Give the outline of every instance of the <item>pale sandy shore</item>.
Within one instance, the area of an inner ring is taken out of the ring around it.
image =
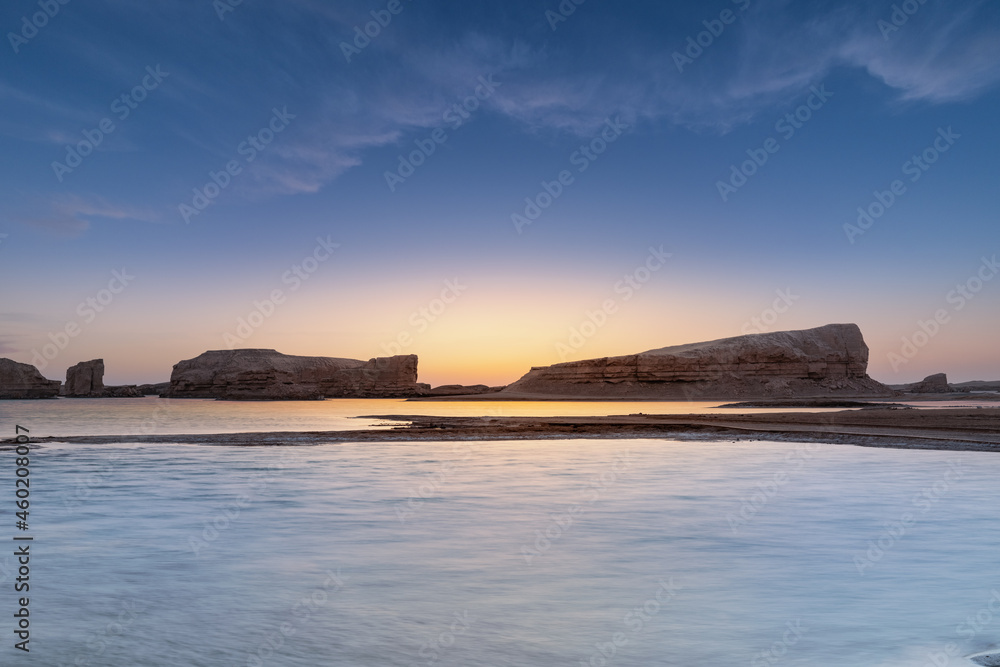
[[[732,440],[803,441],[890,448],[985,451],[1000,451],[1000,407],[922,410],[885,408],[818,413],[792,412],[763,414],[687,415],[636,414],[624,416],[590,417],[436,417],[397,415],[377,415],[365,417],[405,423],[391,428],[350,431],[242,433],[231,434],[70,436],[34,439],[34,443],[56,442],[86,444],[150,443],[202,444],[232,446],[264,446],[305,445],[347,442],[580,439],[636,438],[678,440]]]

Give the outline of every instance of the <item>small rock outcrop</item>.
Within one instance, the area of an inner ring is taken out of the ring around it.
[[[103,381],[105,369],[103,358],[89,361],[81,362],[67,369],[64,395],[68,397],[102,397],[105,387]]]
[[[476,385],[443,385],[425,391],[421,394],[428,397],[451,396],[464,396],[499,392],[502,387],[492,387],[482,384]]]
[[[141,395],[146,396],[153,395],[158,396],[165,393],[169,390],[170,382],[162,382],[164,383],[146,384],[138,385],[138,390]]]
[[[106,398],[142,398],[144,395],[137,385],[124,385],[122,386],[106,386],[100,396]]]
[[[63,395],[69,398],[134,398],[144,396],[136,385],[114,386],[105,386],[103,380],[105,369],[103,358],[85,362],[81,362],[67,369],[67,378],[64,387]]]
[[[237,400],[312,400],[323,398],[381,398],[418,396],[427,386],[417,384],[417,355],[403,355],[371,359],[367,361],[325,357],[310,357],[286,355],[270,349],[237,349],[206,352],[193,359],[182,361],[174,366],[169,387],[164,396],[171,398],[209,398]]]
[[[975,392],[979,393],[994,392],[1000,392],[1000,381],[969,381],[969,382],[950,384],[952,391],[963,392]]]
[[[907,390],[912,393],[950,393],[952,390],[947,380],[947,376],[944,372],[928,376],[918,383],[914,383]]]
[[[859,396],[891,396],[893,391],[866,375],[869,351],[857,324],[832,324],[808,330],[754,334],[706,342],[667,347],[632,355],[571,362],[535,368],[500,393],[509,394],[599,398],[707,400],[739,398]]]
[[[34,365],[20,363],[6,358],[0,358],[0,399],[36,399],[55,398],[59,393],[62,382],[46,380]]]

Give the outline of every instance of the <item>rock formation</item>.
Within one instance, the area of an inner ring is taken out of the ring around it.
[[[563,363],[545,367],[536,367],[499,394],[562,396],[566,397],[704,400],[771,397],[891,396],[893,391],[867,376],[868,348],[857,324],[833,324],[809,330],[756,334],[663,348],[632,355]]]
[[[59,394],[61,382],[48,380],[44,378],[35,366],[19,363],[6,358],[0,358],[0,399],[31,399],[54,398]]]
[[[271,349],[238,349],[206,352],[193,359],[182,361],[173,367],[169,388],[164,395],[171,398],[207,398],[257,400],[306,400],[324,398],[379,398],[415,396],[429,387],[417,383],[417,355],[403,355],[372,359],[368,361],[323,357],[309,357],[285,355]]]
[[[962,383],[954,383],[949,385],[953,391],[964,392],[1000,392],[1000,381],[970,381]]]
[[[85,362],[81,362],[67,369],[64,395],[68,397],[99,397],[103,395],[105,389],[103,379],[105,368],[103,358]]]
[[[103,358],[85,362],[81,362],[67,369],[67,378],[64,387],[63,395],[70,398],[136,398],[144,395],[136,385],[116,386],[104,386],[103,379],[105,369]]]
[[[106,398],[141,398],[145,395],[137,385],[124,385],[122,386],[106,386],[100,396]]]
[[[950,393],[952,390],[949,384],[945,373],[938,373],[924,378],[921,382],[909,386],[908,391],[915,393]]]
[[[476,385],[444,385],[422,392],[423,396],[430,397],[453,396],[465,396],[499,392],[503,387],[492,387],[481,384]]]
[[[138,385],[138,390],[141,395],[146,396],[153,395],[158,396],[165,393],[169,390],[170,382],[162,382],[164,383],[146,384]]]

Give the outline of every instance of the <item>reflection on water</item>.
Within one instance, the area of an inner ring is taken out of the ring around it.
[[[148,397],[137,399],[63,399],[44,401],[0,401],[0,422],[21,424],[32,429],[31,436],[189,434],[244,432],[355,430],[390,426],[374,420],[355,418],[360,415],[490,416],[571,416],[649,414],[713,414],[762,413],[807,410],[794,408],[719,408],[720,402],[652,401],[648,402],[488,401],[453,401],[431,402],[396,399],[332,399],[323,401],[251,402],[198,399],[163,399]],[[919,407],[968,407],[976,402],[965,401],[952,404],[910,403]],[[839,409],[807,409],[811,412],[835,411]]]
[[[16,656],[16,664],[128,666],[317,666],[615,665],[624,667],[752,665],[891,667],[971,664],[959,656],[1000,643],[1000,561],[997,557],[1000,457],[991,454],[889,450],[817,444],[574,440],[459,443],[369,443],[287,448],[228,448],[189,446],[43,446],[33,453],[32,652]],[[12,638],[12,595],[5,595],[4,636]],[[9,592],[12,559],[0,557],[0,577]]]

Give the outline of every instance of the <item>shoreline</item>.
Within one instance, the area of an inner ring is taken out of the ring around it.
[[[718,440],[795,442],[816,442],[905,449],[1000,452],[1000,408],[961,408],[929,410],[873,408],[821,413],[802,412],[714,415],[695,414],[677,415],[640,414],[599,417],[434,417],[406,415],[371,415],[360,417],[405,423],[391,428],[344,431],[271,432],[200,434],[52,436],[32,439],[32,444],[60,443],[75,444],[195,444],[229,446],[293,446],[361,442],[473,441],[580,439],[657,439],[691,441]],[[13,446],[13,440],[4,440],[1,447]]]

